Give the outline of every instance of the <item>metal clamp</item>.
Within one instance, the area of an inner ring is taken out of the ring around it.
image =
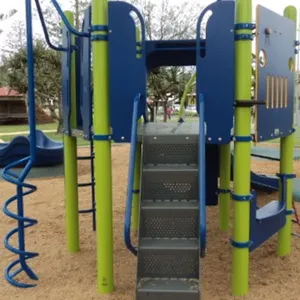
[[[299,40],[295,40],[294,43],[294,45],[295,47],[300,46],[300,41]]]
[[[235,37],[235,41],[243,41],[241,40],[248,41],[246,40],[252,41],[254,39],[254,35],[252,34],[236,34]]]
[[[243,107],[250,108],[257,105],[265,105],[266,103],[266,101],[261,101],[250,99],[252,100],[235,100],[234,103],[234,107]]]
[[[296,214],[294,213],[296,212],[292,209],[290,210],[286,210],[286,215],[289,216]]]
[[[139,194],[140,192],[140,190],[138,189],[136,190],[132,190],[132,193],[135,194]]]
[[[108,41],[108,35],[100,34],[95,34],[97,35],[92,35],[91,37],[91,41]]]
[[[216,192],[217,195],[222,194],[231,194],[232,190],[228,189],[222,189],[218,188]]]
[[[249,136],[234,136],[232,137],[232,141],[237,142],[249,142],[253,141],[253,136],[251,135]]]
[[[244,242],[240,242],[234,241],[232,238],[231,240],[231,245],[235,248],[243,249],[247,249],[248,247],[248,249],[252,246],[253,242],[253,241]]]
[[[103,31],[108,32],[108,26],[106,25],[93,25],[90,27],[90,31],[92,32],[97,31]]]
[[[90,27],[90,31],[93,32],[100,32],[98,31],[106,32],[106,34],[97,34],[91,35],[91,41],[108,41],[108,36],[107,34],[109,30],[107,25],[93,25]]]
[[[232,192],[232,199],[236,201],[243,202],[245,202],[252,201],[254,197],[252,194],[246,195],[241,195],[233,194]]]
[[[238,23],[236,24],[235,25],[235,30],[252,30],[256,29],[256,24],[254,23]]]
[[[111,141],[112,139],[112,135],[93,135],[93,140],[98,141]]]
[[[285,181],[287,180],[296,178],[296,175],[294,174],[278,173],[276,175],[281,181]]]

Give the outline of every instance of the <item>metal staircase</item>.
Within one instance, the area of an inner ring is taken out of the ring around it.
[[[198,151],[199,123],[167,124],[149,123],[140,128],[139,136],[143,139],[143,159],[142,174],[138,258],[137,283],[136,300],[200,300],[199,273],[200,247],[199,226],[199,202]]]

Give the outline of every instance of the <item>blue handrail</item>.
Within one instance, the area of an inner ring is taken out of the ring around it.
[[[48,31],[43,14],[40,4],[39,0],[35,0],[36,5],[38,13],[40,19],[44,34],[45,39],[50,48],[56,51],[67,51],[67,48],[62,47],[58,47],[53,44],[52,43],[50,39]]]
[[[206,250],[206,156],[205,152],[206,142],[205,121],[204,100],[203,94],[199,94],[198,100],[199,106],[199,114],[200,118],[199,123],[199,164],[199,202],[200,218],[199,222],[200,242],[200,256],[205,258]]]
[[[31,280],[38,280],[38,278],[32,270],[27,264],[27,260],[39,255],[34,252],[29,252],[25,250],[25,229],[36,224],[36,220],[24,216],[24,205],[23,201],[24,196],[28,195],[36,191],[36,187],[33,185],[25,183],[24,181],[29,173],[36,158],[36,132],[35,109],[35,97],[34,68],[33,45],[32,22],[32,9],[31,0],[26,0],[26,21],[27,43],[28,80],[28,96],[29,116],[30,138],[30,156],[12,163],[5,167],[2,172],[2,177],[7,181],[15,185],[16,185],[17,194],[10,198],[4,203],[3,212],[8,216],[18,221],[18,226],[9,232],[4,239],[4,243],[6,248],[13,253],[18,255],[18,258],[8,265],[5,272],[5,277],[9,283],[17,287],[24,288],[34,287],[36,284],[28,284],[19,282],[14,279],[15,276],[24,271]],[[18,249],[9,243],[10,238],[16,234],[18,235]],[[11,171],[14,167],[25,164],[25,167],[19,175]],[[15,201],[17,202],[17,214],[12,212],[8,209],[9,205]],[[15,271],[11,271],[16,265],[20,265],[20,268]],[[23,190],[27,188],[27,192]]]
[[[125,216],[124,231],[124,235],[125,243],[129,251],[130,251],[135,255],[137,255],[137,249],[132,245],[131,238],[131,222],[132,206],[133,194],[134,178],[135,160],[136,154],[137,134],[138,118],[139,106],[141,99],[141,94],[138,94],[134,99],[133,112],[132,119],[131,142],[130,151],[129,164],[128,177],[127,192],[127,196]]]
[[[71,25],[66,16],[62,10],[60,6],[56,0],[51,0],[52,3],[62,20],[65,25],[69,31],[73,34],[77,36],[84,37],[89,37],[90,35],[90,33],[88,32],[81,32],[77,30]]]

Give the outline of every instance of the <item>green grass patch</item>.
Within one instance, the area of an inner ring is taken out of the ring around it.
[[[63,140],[63,136],[62,134],[50,133],[45,133],[48,138],[50,139],[58,142],[62,142]],[[10,135],[8,136],[4,136],[0,137],[4,142],[9,142],[14,138],[20,135]],[[89,141],[86,141],[81,138],[77,138],[77,145],[80,146],[85,146],[89,145]]]
[[[21,125],[0,125],[0,135],[1,137],[1,133],[11,133],[16,132],[29,131],[29,127],[28,124],[25,124]],[[37,129],[42,130],[56,130],[58,125],[57,124],[56,122],[53,123],[37,125]]]

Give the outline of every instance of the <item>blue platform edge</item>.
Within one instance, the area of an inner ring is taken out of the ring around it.
[[[203,94],[205,101],[205,115],[207,143],[224,144],[231,142],[231,131],[233,127],[234,99],[234,88],[235,76],[234,59],[235,55],[234,38],[235,1],[216,1],[203,10],[198,20],[196,44],[197,46],[196,54],[197,78],[197,92]],[[206,35],[205,50],[203,54],[203,43],[201,37],[203,19],[209,11],[212,13],[207,22],[206,29]],[[199,102],[197,106],[198,113],[199,111]]]
[[[40,130],[36,130],[36,158],[35,163],[32,165],[36,167],[43,166],[49,166],[58,165],[63,163],[63,144],[59,142],[56,142],[50,139]],[[23,136],[16,136],[11,142],[7,143],[0,143],[0,167],[4,167],[18,160],[23,159],[30,155],[30,142],[29,137]]]

